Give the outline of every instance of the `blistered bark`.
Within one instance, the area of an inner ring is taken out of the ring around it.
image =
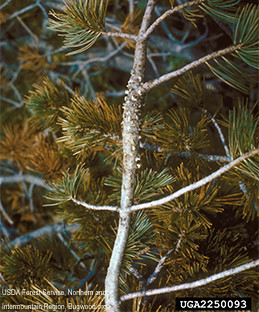
[[[146,39],[142,38],[149,25],[150,20],[155,1],[149,0],[147,6],[136,42],[136,46],[133,66],[128,83],[126,93],[125,100],[123,106],[123,122],[122,126],[123,148],[123,171],[122,178],[121,201],[120,213],[118,229],[106,278],[105,285],[105,300],[107,312],[120,312],[118,291],[119,283],[119,277],[123,256],[129,232],[130,224],[130,208],[133,204],[133,196],[135,184],[135,178],[137,166],[139,159],[139,133],[141,121],[141,109],[143,105],[145,94],[140,89],[141,84],[143,83],[144,77],[146,57]]]

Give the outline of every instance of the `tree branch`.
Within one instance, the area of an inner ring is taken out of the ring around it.
[[[26,182],[39,186],[48,190],[52,190],[51,189],[48,185],[46,185],[44,180],[36,176],[35,176],[28,174],[25,175],[19,174],[11,176],[0,176],[0,185],[2,184],[9,183],[13,183]]]
[[[222,56],[229,53],[232,53],[239,49],[241,45],[233,45],[231,46],[205,56],[185,66],[178,70],[171,72],[160,77],[154,80],[149,81],[143,84],[142,87],[143,91],[148,91],[153,88],[169,80],[185,73],[190,70],[199,66],[203,64],[220,56]]]
[[[3,235],[8,239],[10,238],[10,234],[8,230],[5,226],[2,221],[1,216],[0,217],[0,233],[1,231]]]
[[[64,228],[62,223],[57,223],[55,224],[47,225],[34,231],[24,235],[16,238],[9,243],[12,246],[22,246],[26,244],[30,241],[38,238],[45,235],[49,235],[58,233],[63,232]],[[69,231],[75,231],[79,229],[81,225],[75,224],[68,225],[70,224],[66,225],[66,230]]]
[[[73,76],[76,77],[83,69],[83,68],[92,63],[102,62],[106,62],[107,61],[116,55],[126,46],[126,42],[123,42],[120,46],[106,55],[102,57],[97,57],[86,60],[88,61],[82,62],[82,61],[79,63],[83,64],[79,66],[79,68]],[[78,63],[76,62],[75,62],[73,63]],[[70,64],[71,66],[71,63]]]
[[[256,260],[240,266],[233,269],[230,269],[219,273],[200,280],[194,282],[168,287],[158,289],[148,290],[147,291],[131,293],[126,295],[121,296],[121,302],[123,302],[131,299],[136,298],[147,296],[152,296],[162,294],[169,293],[186,289],[191,289],[203,286],[215,281],[219,279],[234,275],[238,273],[242,272],[246,270],[251,269],[259,265],[259,260]]]
[[[11,2],[13,0],[9,0],[5,1],[0,7],[0,11],[1,10]]]
[[[93,210],[104,211],[113,211],[117,212],[119,211],[119,207],[115,206],[97,206],[86,203],[82,201],[80,201],[74,198],[70,198],[70,200],[78,205],[84,206],[85,208]]]
[[[236,166],[243,161],[248,158],[256,155],[259,153],[259,149],[255,149],[257,150],[250,151],[250,152],[243,155],[233,161],[222,167],[213,173],[206,177],[181,189],[170,195],[165,197],[158,200],[152,201],[152,202],[135,205],[133,205],[130,209],[131,211],[135,211],[143,209],[155,207],[166,203],[177,198],[186,193],[201,187],[202,186],[210,182],[224,173],[228,171],[232,168]]]
[[[63,238],[65,237],[63,237],[61,232],[60,231],[57,235],[60,240],[64,245],[70,252],[80,264],[82,268],[86,269],[86,267],[84,263],[79,260],[81,259],[71,247],[69,243]]]
[[[106,32],[102,34],[109,36],[110,37],[117,37],[125,39],[129,39],[130,40],[135,41],[137,40],[137,36],[132,34],[117,32]]]
[[[0,95],[0,99],[6,102],[11,104],[16,108],[21,107],[23,103],[18,102],[5,97]]]
[[[26,6],[28,7],[22,8],[22,9],[18,11],[13,13],[13,14],[8,16],[7,19],[8,20],[10,20],[26,12],[31,10],[36,7],[37,7],[37,4],[32,4],[30,5]]]

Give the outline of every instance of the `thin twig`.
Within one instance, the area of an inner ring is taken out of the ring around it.
[[[3,282],[5,283],[3,284],[7,284],[7,283],[4,278],[1,272],[0,274],[0,278],[2,281]]]
[[[13,221],[9,216],[5,210],[3,206],[1,200],[0,202],[0,210],[5,218],[8,222],[8,223],[12,225],[15,223]]]
[[[105,62],[112,58],[113,57],[117,54],[126,46],[126,42],[123,42],[119,47],[111,52],[105,56],[103,57],[98,57],[90,59],[84,62],[83,63],[73,76],[74,77],[75,77],[79,74],[82,69],[91,63],[101,62]]]
[[[31,36],[32,40],[34,46],[37,47],[39,44],[39,40],[36,34],[34,34],[31,30],[24,22],[20,16],[17,16],[16,18],[23,27],[28,33]]]
[[[220,127],[219,126],[217,122],[213,116],[206,110],[203,111],[208,115],[208,116],[211,120],[215,127],[218,132],[220,138],[226,154],[228,158],[229,162],[231,160],[231,156],[229,152],[229,150],[225,141],[225,139]]]
[[[0,99],[4,101],[13,105],[14,105],[15,108],[19,108],[21,107],[23,103],[20,103],[16,101],[10,99],[0,95]]]
[[[226,144],[224,136],[221,130],[221,129],[213,116],[206,110],[203,111],[206,113],[213,123],[218,132],[220,138],[223,146],[225,150],[226,156],[227,154],[228,161],[234,160],[233,159],[229,151],[227,144]],[[247,193],[246,185],[241,181],[239,181],[239,186],[242,192],[245,194]]]
[[[84,263],[80,261],[81,259],[71,247],[69,243],[65,240],[61,232],[60,231],[57,235],[60,240],[64,245],[70,252],[75,258],[82,268],[86,269],[86,267]]]
[[[121,302],[123,302],[131,299],[136,298],[147,296],[152,296],[161,294],[170,293],[186,289],[191,289],[203,286],[215,281],[226,277],[235,275],[236,274],[255,267],[259,265],[259,260],[256,260],[240,266],[233,269],[230,269],[208,277],[194,282],[188,283],[183,284],[170,287],[166,287],[158,289],[147,290],[147,291],[131,293],[126,295],[121,296]]]
[[[224,173],[228,171],[232,168],[236,166],[240,163],[246,159],[254,156],[258,154],[259,153],[259,149],[257,149],[252,151],[241,156],[233,161],[222,167],[213,173],[206,177],[181,189],[170,195],[165,197],[158,200],[152,201],[152,202],[135,205],[133,205],[130,209],[130,211],[135,211],[158,206],[166,203],[177,198],[186,193],[194,190],[210,182]]]
[[[7,0],[7,1],[3,3],[0,7],[0,11],[1,10],[11,2],[13,0]]]
[[[151,274],[147,280],[146,285],[148,286],[153,283],[156,279],[158,275],[162,269],[165,261],[168,256],[174,249],[172,249],[168,251],[165,256],[162,257],[159,261],[155,269],[152,274]]]
[[[0,185],[3,184],[15,183],[24,182],[22,181],[26,182],[39,186],[48,190],[52,190],[51,189],[48,185],[45,184],[44,180],[38,177],[28,174],[23,175],[19,174],[11,176],[0,176]]]
[[[91,259],[93,259],[96,257],[93,255],[89,255],[87,254],[82,257],[79,257],[76,255],[78,257],[76,263],[75,263],[73,268],[70,274],[71,278],[74,275],[75,271],[75,270],[79,264],[83,261]],[[84,268],[86,268],[85,266],[84,264]]]
[[[41,5],[40,1],[37,1],[37,5],[41,10],[43,14],[45,19],[48,20],[48,16],[47,12],[43,6]]]
[[[158,78],[160,76],[159,72],[155,63],[150,55],[148,53],[147,58],[151,65],[154,71],[154,72]]]
[[[148,286],[153,283],[156,279],[160,271],[162,270],[164,263],[169,255],[174,251],[176,253],[178,250],[180,246],[182,240],[183,234],[182,232],[179,236],[180,236],[177,242],[176,247],[171,249],[161,258],[156,267],[154,271],[147,280],[146,285]]]
[[[7,17],[7,20],[10,20],[28,11],[29,11],[34,8],[37,7],[37,4],[33,4],[31,5],[30,5],[16,12],[15,12],[11,15]]]
[[[34,208],[33,195],[33,191],[34,185],[32,182],[29,187],[28,194],[29,200],[30,210],[33,214]]]
[[[0,84],[0,88],[6,88],[8,86],[12,86],[15,81],[18,77],[21,70],[21,66],[20,65],[16,71],[11,73],[11,75],[12,77],[10,81],[6,83],[2,83]]]
[[[206,154],[196,153],[196,156],[204,160],[216,162],[228,162],[230,161],[229,157],[222,155],[210,155]],[[185,152],[179,153],[171,152],[167,155],[169,156],[182,157],[192,157],[191,153],[189,152]],[[163,149],[159,150],[162,151],[162,150]]]
[[[14,93],[18,99],[22,106],[23,103],[23,100],[21,94],[20,93],[13,83],[9,85],[11,86],[10,87],[13,89]]]
[[[56,234],[60,232],[62,233],[63,231],[63,224],[61,223],[55,223],[57,224],[47,225],[34,231],[24,235],[16,238],[9,243],[12,246],[22,246],[34,239],[38,239],[38,238],[43,236],[46,235]],[[75,231],[79,229],[81,225],[77,224],[73,224],[69,225],[66,225],[66,230],[69,231]]]
[[[7,239],[11,238],[10,237],[10,234],[8,230],[3,223],[2,220],[1,215],[0,217],[0,230]]]
[[[172,34],[170,30],[168,28],[164,20],[161,23],[161,25],[167,36],[173,43],[176,43],[181,44],[181,42],[176,39]],[[160,9],[157,7],[155,7],[155,12],[158,17],[161,17]]]

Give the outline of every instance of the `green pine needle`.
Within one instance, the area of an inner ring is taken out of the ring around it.
[[[80,166],[77,166],[76,169],[73,174],[70,174],[69,171],[64,172],[63,175],[62,179],[60,180],[56,183],[52,183],[51,185],[53,189],[46,197],[46,198],[55,202],[54,204],[48,204],[45,206],[54,206],[68,201],[72,198],[77,198],[77,196],[79,192],[80,185],[84,185],[83,181],[86,176],[89,172],[88,170],[84,169]]]
[[[199,5],[200,8],[208,14],[215,18],[216,18],[226,23],[234,23],[235,19],[235,12],[236,8],[235,6],[241,1],[239,0],[209,0]]]
[[[69,95],[64,84],[61,82],[54,83],[48,77],[44,77],[42,85],[34,84],[34,90],[29,92],[31,93],[26,98],[26,102],[28,109],[32,112],[31,123],[38,125],[41,129],[45,130],[49,128],[56,132],[62,128],[57,124],[57,120],[60,115],[62,115],[61,110],[62,106],[68,106],[70,101]]]
[[[127,242],[124,254],[123,263],[123,267],[126,269],[130,268],[132,263],[138,263],[138,259],[139,260],[143,259],[143,257],[151,259],[155,261],[158,259],[151,250],[152,247],[154,247],[154,239],[155,235],[154,228],[152,224],[144,212],[138,212],[133,218],[130,233]]]
[[[259,11],[256,5],[250,5],[245,6],[244,8],[238,10],[236,18],[236,21],[234,25],[234,44],[237,45],[241,44],[241,46],[236,52],[241,59],[246,63],[251,66],[257,69],[259,68],[259,49],[258,51],[259,43]]]
[[[259,52],[258,48],[259,40],[258,42],[259,34],[259,13],[257,6],[253,5],[247,5],[244,7],[239,9],[236,13],[234,21],[233,40],[236,47],[235,55],[245,63],[257,69],[259,68]],[[255,85],[257,78],[254,72],[243,67],[225,57],[221,57],[220,60],[214,60],[215,66],[210,63],[206,63],[210,69],[216,76],[229,85],[244,93],[248,94],[250,90],[251,86]]]
[[[200,75],[194,75],[191,71],[179,79],[172,89],[173,93],[179,96],[178,103],[185,107],[192,107],[196,109],[199,108],[206,108],[211,106],[212,98],[216,100],[218,108],[222,105],[222,97],[214,92],[209,86],[208,87],[204,78],[202,79]]]
[[[163,148],[163,152],[176,153],[188,152],[189,153],[194,154],[200,149],[206,147],[208,143],[207,134],[207,125],[209,120],[204,114],[201,118],[193,128],[190,127],[191,117],[190,109],[184,108],[177,111],[171,109],[165,118],[165,128],[157,132],[157,140],[162,148]]]
[[[43,282],[44,278],[47,278],[51,276],[53,272],[51,270],[49,263],[51,256],[51,252],[47,251],[45,254],[41,253],[38,249],[35,249],[30,246],[27,246],[23,248],[13,248],[10,254],[2,255],[1,266],[2,272],[6,281],[10,284],[16,287],[35,282],[39,283]]]
[[[134,204],[141,203],[148,201],[156,199],[163,194],[162,190],[174,182],[174,178],[168,173],[168,169],[165,169],[160,172],[157,172],[152,169],[147,168],[139,173],[138,172],[136,186],[134,192]],[[105,185],[113,188],[113,192],[110,196],[110,199],[115,201],[115,202],[119,203],[120,199],[121,191],[121,175],[117,174],[116,176],[111,176],[105,179]]]
[[[206,63],[210,70],[219,78],[227,84],[236,89],[246,94],[248,94],[252,86],[255,86],[256,82],[256,77],[254,72],[252,72],[245,67],[241,66],[230,60],[225,57],[221,57],[220,60],[215,60],[211,61],[216,65],[212,65],[211,63]]]
[[[102,98],[98,98],[94,101],[88,101],[82,96],[75,94],[71,101],[70,107],[65,107],[61,110],[64,116],[65,117],[59,119],[63,132],[63,136],[57,140],[63,143],[76,155],[81,156],[85,156],[85,153],[91,148],[95,148],[99,150],[105,150],[109,155],[118,150],[121,144],[121,128],[122,114],[120,106],[110,105]]]
[[[229,115],[229,150],[232,158],[234,159],[247,152],[258,147],[259,143],[259,139],[258,116],[255,117],[250,109],[243,103],[239,102],[239,105],[237,109],[235,107]],[[254,158],[248,159],[241,164],[238,168],[243,174],[255,180],[259,181],[259,175],[258,177],[259,170],[258,155]]]
[[[106,0],[67,0],[63,2],[66,5],[62,7],[63,13],[57,13],[51,10],[50,15],[55,18],[49,20],[49,26],[51,29],[61,33],[61,35],[65,36],[64,45],[65,47],[76,48],[80,48],[67,54],[70,55],[80,53],[85,51],[93,45],[101,35],[105,33],[105,19],[108,1]]]

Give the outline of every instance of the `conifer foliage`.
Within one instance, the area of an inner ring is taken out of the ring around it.
[[[258,114],[255,99],[258,69],[258,6],[235,0],[154,1],[70,0],[63,0],[63,6],[58,6],[60,1],[14,4],[7,0],[1,6],[0,21],[3,25],[3,56],[6,62],[1,68],[3,114],[0,147],[1,173],[0,228],[3,238],[0,247],[0,299],[6,305],[35,305],[29,311],[53,311],[162,312],[175,311],[175,297],[251,297],[254,311],[258,306],[256,268],[259,264],[255,242],[257,234],[257,215],[259,192],[259,159]],[[29,44],[21,42],[14,57],[18,62],[11,66],[8,52],[11,48],[9,30],[16,22]],[[33,28],[39,22],[31,16],[38,11],[42,14],[41,25]],[[15,288],[15,295],[5,296],[5,290]],[[184,287],[180,285],[197,281],[196,286]],[[59,40],[56,33],[64,37],[64,41]],[[178,26],[181,22],[183,32]]]

